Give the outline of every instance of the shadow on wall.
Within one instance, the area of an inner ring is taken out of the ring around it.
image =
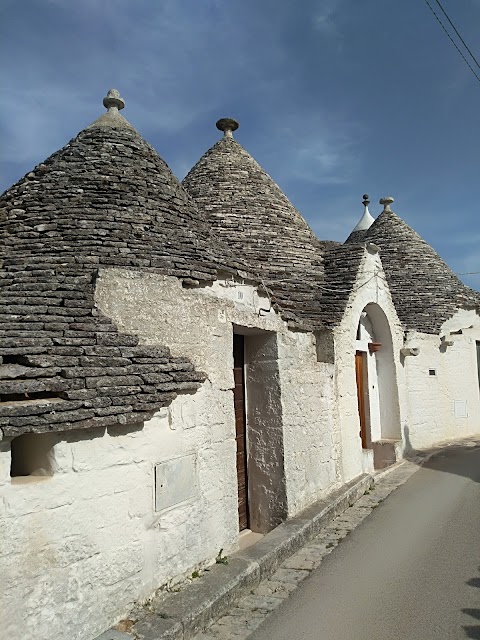
[[[416,453],[412,446],[410,438],[409,428],[406,424],[404,427],[404,456],[407,457]]]
[[[466,637],[472,639],[476,640],[480,640],[480,624],[475,624],[471,625],[464,625],[463,627]],[[480,609],[464,608],[466,609],[461,609],[463,613],[478,621],[480,620]],[[473,588],[480,589],[480,577],[475,577],[466,582],[467,584]]]

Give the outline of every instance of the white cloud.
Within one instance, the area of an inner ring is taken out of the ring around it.
[[[451,262],[452,269],[458,274],[460,278],[466,285],[480,291],[480,257],[477,251],[459,256],[457,255]]]
[[[225,26],[229,14],[217,10],[219,3],[197,4],[185,1],[170,0],[154,3],[144,0],[133,3],[128,0],[84,0],[77,2],[62,0],[49,0],[50,7],[47,19],[52,22],[45,32],[27,20],[23,23],[28,37],[29,47],[14,38],[3,46],[9,46],[9,54],[15,65],[3,65],[0,104],[2,124],[2,161],[29,170],[32,164],[42,160],[64,144],[81,129],[91,123],[103,111],[102,98],[110,87],[118,88],[126,101],[125,116],[148,138],[150,131],[172,133],[184,127],[213,108],[218,95],[218,87],[228,79],[232,64],[225,56],[214,56],[227,36]],[[212,70],[213,58],[216,69]]]
[[[337,14],[343,4],[343,0],[322,0],[315,9],[313,17],[313,24],[315,29],[323,35],[329,37],[337,39],[342,37],[337,25]]]
[[[317,184],[343,184],[350,181],[355,162],[353,149],[350,141],[336,139],[332,136],[327,135],[323,136],[317,134],[314,139],[302,140],[292,147],[292,152],[289,158],[291,164],[292,174],[296,179]]]
[[[303,112],[299,110],[292,122],[279,130],[279,138],[283,146],[289,150],[285,156],[285,164],[284,171],[286,179],[315,184],[323,184],[338,185],[348,183],[357,171],[360,162],[359,143],[363,137],[364,133],[358,123],[331,114],[319,108],[312,112]]]
[[[474,232],[470,231],[459,232],[455,232],[449,236],[449,241],[453,244],[459,246],[464,246],[473,245],[477,248],[480,244],[480,232]],[[480,262],[480,253],[477,252],[478,258]]]
[[[67,98],[64,91],[57,87],[44,88],[40,87],[23,88],[11,86],[7,89],[1,90],[0,106],[6,127],[3,132],[2,155],[5,160],[22,163],[31,163],[45,159],[45,153],[52,152],[67,142],[77,132],[64,125],[65,119],[61,119],[61,112],[65,110],[68,114],[67,120],[73,119],[80,123],[85,118],[90,106],[85,95],[73,88]]]

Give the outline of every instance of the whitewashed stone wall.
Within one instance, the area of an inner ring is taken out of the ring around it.
[[[413,332],[408,335],[406,345],[418,350],[418,356],[406,356],[405,362],[408,390],[409,426],[407,447],[420,448],[427,448],[440,441],[453,438],[460,438],[480,432],[480,397],[477,364],[476,341],[480,341],[480,318],[474,311],[461,310],[443,324],[440,335],[431,335]]]
[[[340,437],[336,415],[336,400],[334,386],[334,365],[317,361],[314,334],[287,332],[279,336],[280,373],[282,396],[284,435],[285,468],[289,515],[292,516],[341,483],[340,450]]]
[[[177,279],[153,276],[126,271],[111,270],[105,273],[99,283],[98,300],[104,311],[117,322],[122,330],[138,334],[147,342],[158,342],[170,345],[173,354],[187,355],[198,368],[207,371],[212,386],[211,393],[222,394],[225,419],[225,437],[233,438],[233,404],[231,407],[231,390],[233,386],[232,326],[275,332],[277,336],[278,360],[283,418],[285,479],[287,492],[288,514],[293,515],[341,482],[338,465],[339,436],[333,416],[334,392],[333,366],[317,362],[314,338],[312,334],[288,330],[281,318],[271,310],[268,298],[258,294],[255,288],[230,281],[215,281],[211,287],[189,290],[183,289]],[[232,460],[231,469],[234,474],[235,467]],[[124,291],[120,299],[117,291]]]
[[[232,327],[247,334],[262,331],[276,339],[277,362],[270,373],[278,378],[280,392],[274,401],[280,406],[283,444],[285,515],[293,515],[340,484],[340,440],[332,409],[335,400],[333,365],[317,362],[314,336],[288,330],[286,324],[270,308],[268,297],[259,295],[252,286],[224,281],[199,289],[183,289],[178,279],[110,268],[99,273],[96,304],[118,324],[120,330],[140,335],[142,343],[169,345],[173,355],[187,356],[209,377],[196,394],[180,396],[146,424],[53,435],[54,476],[10,479],[10,442],[0,443],[0,576],[2,634],[13,640],[33,637],[43,640],[90,640],[125,614],[135,599],[147,597],[158,587],[190,575],[200,564],[213,562],[221,547],[226,555],[238,547],[236,454],[233,398]]]
[[[361,448],[354,363],[358,320],[368,304],[382,311],[391,332],[392,367],[387,385],[398,387],[398,397],[392,397],[391,416],[381,412],[379,434],[390,438],[392,424],[397,420],[408,445],[425,446],[445,437],[476,431],[480,416],[475,340],[480,338],[478,316],[460,314],[443,328],[447,339],[455,344],[440,349],[440,338],[418,335],[407,337],[420,348],[420,356],[400,358],[404,334],[391,300],[378,253],[367,251],[343,321],[334,332],[335,362],[319,361],[315,335],[291,330],[270,307],[269,300],[248,284],[219,280],[209,287],[185,290],[176,278],[117,269],[102,270],[97,285],[97,304],[123,331],[139,334],[142,343],[169,345],[173,355],[187,356],[209,377],[196,394],[180,396],[145,425],[53,435],[54,477],[10,479],[10,442],[0,443],[0,589],[2,634],[14,640],[33,637],[43,640],[90,640],[126,613],[134,599],[147,597],[158,587],[186,577],[197,567],[213,561],[221,547],[227,555],[238,547],[236,455],[233,397],[232,329],[250,336],[269,336],[268,369],[276,385],[275,408],[280,406],[285,515],[292,516],[342,483],[373,467],[372,457],[366,457]],[[467,400],[468,418],[453,418],[452,405],[453,400]],[[425,393],[425,372],[436,366],[437,374],[431,394]],[[444,421],[437,417],[440,398],[445,397],[443,412],[451,417]],[[467,390],[461,382],[467,374],[472,383]]]
[[[1,443],[0,518],[1,627],[2,637],[20,640],[24,638],[90,640],[120,617],[135,598],[148,596],[157,587],[189,572],[202,561],[211,562],[222,547],[229,550],[237,543],[237,527],[231,516],[236,510],[236,485],[234,479],[213,463],[234,457],[234,440],[223,437],[223,429],[212,411],[207,383],[196,395],[194,426],[190,410],[185,417],[185,398],[181,397],[143,426],[54,435],[55,472],[52,478],[17,478],[11,483],[9,443]],[[195,482],[193,486],[179,486],[182,502],[160,512],[155,511],[154,480],[155,464],[188,455]]]
[[[373,249],[368,249],[358,273],[357,282],[350,297],[343,320],[334,333],[335,343],[335,372],[339,427],[341,435],[341,449],[342,481],[346,482],[364,472],[373,470],[373,452],[363,451],[359,435],[360,429],[355,371],[355,353],[357,345],[356,338],[358,325],[362,311],[369,305],[374,305],[374,309],[367,309],[373,325],[373,331],[381,334],[383,357],[386,358],[385,327],[379,327],[374,316],[383,314],[391,335],[391,368],[379,373],[380,394],[389,398],[389,403],[384,402],[385,409],[380,416],[380,429],[375,425],[377,436],[379,429],[383,438],[390,438],[394,435],[401,439],[401,426],[407,421],[407,406],[404,370],[400,358],[400,350],[403,345],[403,330],[394,307],[383,270],[379,254]],[[393,425],[398,425],[398,435],[391,432]]]

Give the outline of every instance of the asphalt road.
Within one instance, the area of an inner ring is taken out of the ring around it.
[[[389,497],[323,561],[322,565],[251,635],[249,640],[462,640],[466,638],[480,639],[480,449],[455,448],[430,461]]]

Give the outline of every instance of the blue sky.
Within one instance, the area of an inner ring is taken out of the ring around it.
[[[362,193],[370,193],[374,217],[381,211],[378,198],[390,194],[396,199],[392,208],[427,240],[457,272],[480,271],[479,160],[480,138],[480,85],[451,44],[422,0],[147,0],[2,0],[0,7],[0,90],[1,191],[9,186],[70,139],[103,112],[102,99],[109,87],[118,88],[127,103],[123,114],[157,150],[180,179],[221,134],[214,128],[218,117],[231,116],[241,121],[236,137],[276,181],[322,239],[343,240],[362,214]],[[480,0],[443,0],[444,6],[475,55],[480,59]],[[480,274],[462,277],[466,283],[480,289]]]

